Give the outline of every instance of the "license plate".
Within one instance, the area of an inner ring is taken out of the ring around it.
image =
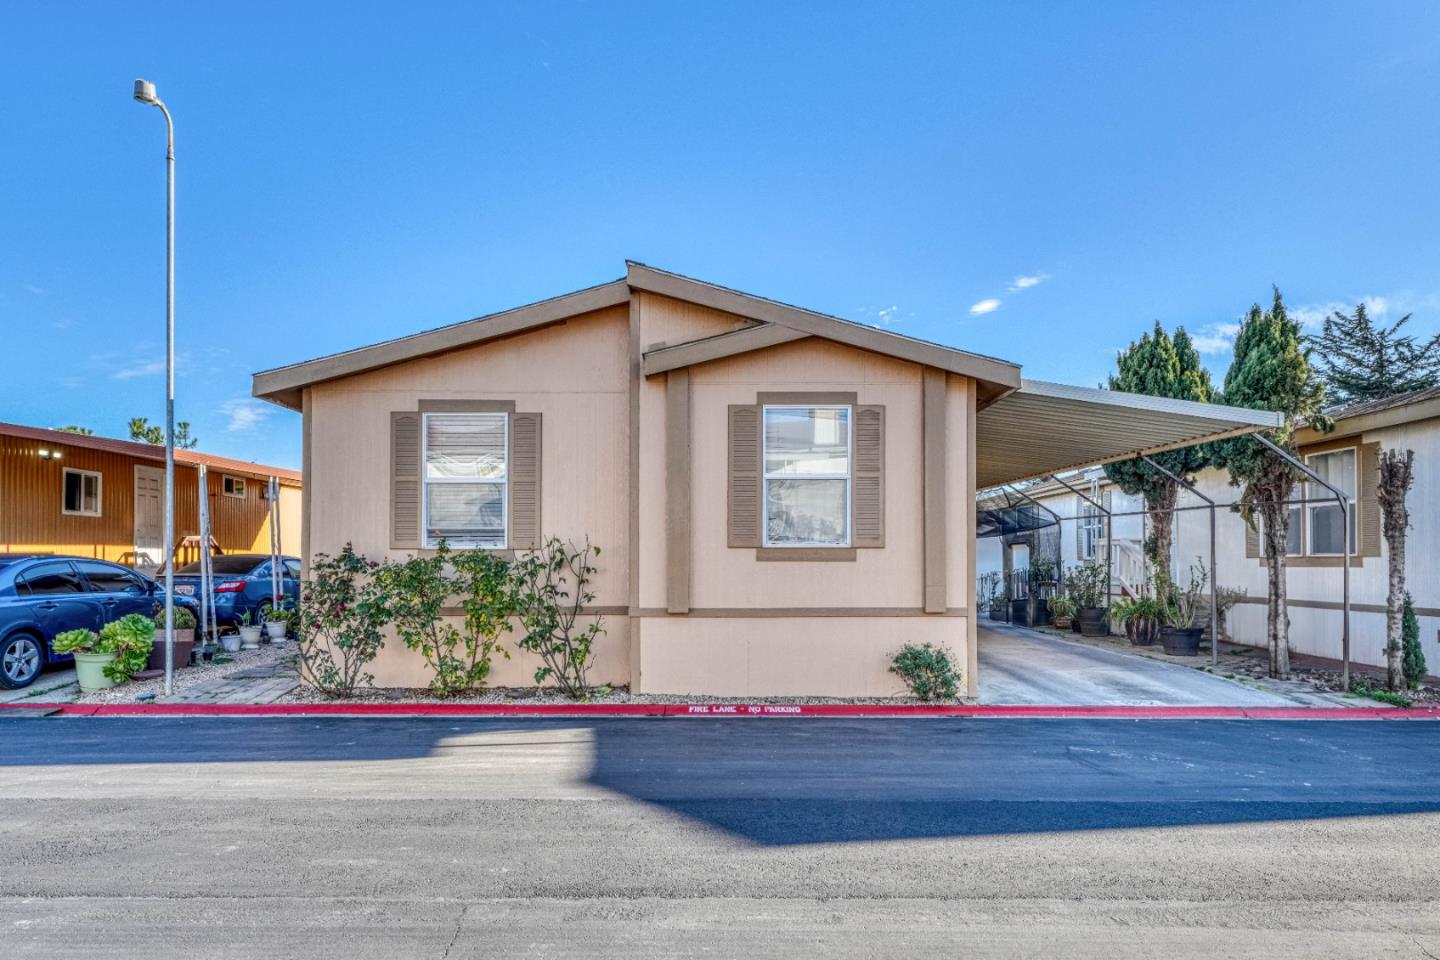
[[[178,585],[174,588],[177,594],[187,596],[193,596],[195,592],[195,588],[193,586],[185,585]]]

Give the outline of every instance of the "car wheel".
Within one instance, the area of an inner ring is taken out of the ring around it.
[[[262,625],[268,620],[273,607],[272,602],[268,599],[260,602],[257,606],[254,621],[255,625]]]
[[[38,677],[45,660],[41,642],[30,634],[19,633],[0,641],[0,688],[17,689],[28,686]]]

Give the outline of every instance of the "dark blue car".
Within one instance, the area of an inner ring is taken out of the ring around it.
[[[262,623],[272,606],[271,556],[267,554],[228,554],[211,557],[214,582],[214,599],[217,622],[221,625],[240,625],[245,613],[250,613],[252,625]],[[282,595],[293,610],[299,600],[300,562],[296,557],[281,557],[281,583]],[[199,598],[201,594],[199,562],[178,569],[174,575],[174,588],[178,598]]]
[[[55,655],[50,647],[55,635],[74,628],[98,631],[104,624],[136,612],[150,617],[163,608],[165,591],[157,583],[129,568],[102,560],[46,555],[0,554],[0,687],[15,689],[32,684],[45,665],[73,659],[68,655]],[[198,613],[197,603],[177,595],[176,604]]]

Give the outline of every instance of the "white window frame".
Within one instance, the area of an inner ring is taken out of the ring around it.
[[[853,545],[852,505],[854,458],[854,405],[841,403],[781,403],[762,405],[760,432],[761,437],[762,511],[763,546],[768,549],[802,548],[809,549],[821,548],[846,549]],[[782,480],[822,480],[835,481],[843,477],[834,474],[772,474],[764,468],[767,461],[767,415],[770,410],[788,410],[845,410],[847,427],[847,471],[843,478],[845,483],[844,527],[845,535],[843,542],[772,542],[770,538],[769,507],[769,481],[773,479]]]
[[[1098,545],[1104,538],[1104,516],[1100,509],[1093,505],[1077,494],[1076,499],[1078,515],[1080,519],[1077,528],[1080,541],[1080,560],[1094,560],[1098,555]],[[1089,498],[1097,503],[1101,501],[1100,481],[1092,479],[1088,493]]]
[[[247,478],[222,473],[222,482],[221,487],[223,495],[239,499],[246,499],[248,492],[248,485]]]
[[[1285,508],[1293,514],[1286,533],[1292,530],[1298,532],[1299,542],[1299,550],[1291,552],[1288,548],[1288,540],[1286,558],[1306,556],[1307,538],[1306,534],[1305,521],[1307,513],[1307,504],[1290,502]],[[1264,518],[1257,512],[1255,517],[1257,534],[1261,540],[1260,552],[1264,557]]]
[[[1347,502],[1346,521],[1348,527],[1345,534],[1347,552],[1320,552],[1312,550],[1311,519],[1313,510],[1335,505],[1335,498],[1327,488],[1307,479],[1303,487],[1305,503],[1301,512],[1305,529],[1302,538],[1302,548],[1305,556],[1322,557],[1356,556],[1358,549],[1358,517],[1356,496],[1352,495]],[[1351,486],[1358,494],[1359,486],[1360,450],[1358,446],[1347,446],[1305,455],[1305,464],[1313,470],[1313,463],[1316,459],[1346,452],[1351,452],[1352,471]]]
[[[61,511],[63,515],[90,517],[101,517],[103,513],[103,476],[100,472],[68,467],[64,467],[62,472],[61,497]],[[72,473],[81,477],[81,508],[76,510],[67,509],[65,492],[67,483],[66,477]],[[85,494],[84,489],[86,478],[93,478],[95,482],[95,509],[91,511],[84,509]]]
[[[422,414],[421,432],[422,544],[427,549],[438,547],[439,539],[430,537],[430,489],[432,484],[485,484],[496,485],[502,487],[501,506],[501,538],[495,542],[472,541],[447,541],[448,545],[472,549],[507,549],[509,528],[509,492],[510,414],[502,412],[477,412],[470,415],[477,416],[499,416],[502,420],[504,433],[502,443],[505,471],[501,480],[473,478],[429,478],[428,473],[428,420],[433,415],[457,416],[464,413],[456,411],[438,411]]]

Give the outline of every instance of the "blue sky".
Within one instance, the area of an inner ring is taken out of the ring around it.
[[[1417,333],[1440,328],[1440,3],[494,4],[246,5],[12,3],[1,35],[0,326],[9,336],[0,419],[39,425],[79,423],[119,436],[129,416],[163,414],[163,119],[129,99],[133,77],[151,78],[178,118],[178,409],[210,452],[298,466],[299,417],[249,398],[251,372],[491,312],[621,276],[626,257],[860,321],[1021,362],[1028,376],[1094,385],[1112,368],[1114,353],[1157,319],[1198,333],[1217,374],[1228,362],[1227,327],[1276,283],[1307,318],[1366,297],[1391,318],[1412,310]]]

